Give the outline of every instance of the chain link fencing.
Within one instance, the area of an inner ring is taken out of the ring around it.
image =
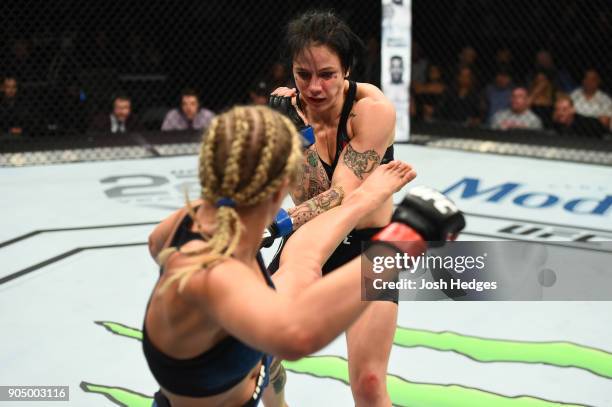
[[[411,114],[414,124],[446,122],[476,129],[512,130],[516,129],[599,138],[611,131],[612,101],[609,96],[612,89],[612,48],[606,45],[612,37],[612,1],[543,0],[533,1],[463,0],[426,2],[422,0],[414,0],[413,5],[413,54],[411,94],[413,103]]]
[[[0,3],[0,75],[2,82],[0,157],[1,166],[188,153],[195,152],[201,132],[214,114],[236,103],[262,103],[271,89],[291,82],[280,51],[283,29],[291,18],[310,8],[334,9],[362,39],[366,47],[352,78],[380,85],[380,37],[382,8],[379,0],[357,2],[345,0],[300,2],[296,0],[247,2],[235,0],[199,2],[110,2],[85,4],[70,1],[36,2],[7,0]],[[607,43],[612,36],[612,3],[607,0],[549,0],[504,2],[500,0],[412,0],[413,47],[410,118],[414,142],[425,144],[460,134],[467,139],[507,137],[515,129],[531,131],[537,139],[556,147],[564,139],[574,148],[592,149],[594,138],[609,143],[612,102],[605,98],[612,90],[612,50]],[[196,118],[187,121],[177,112],[183,109],[195,109]],[[202,112],[184,101],[197,99]],[[65,154],[69,149],[81,149],[84,154]],[[607,147],[596,144],[594,151],[605,152]],[[122,153],[108,147],[129,149]]]

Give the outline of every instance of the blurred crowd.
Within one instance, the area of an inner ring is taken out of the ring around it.
[[[193,86],[172,89],[176,81],[171,80],[164,67],[164,59],[161,52],[137,35],[130,36],[121,51],[112,46],[105,31],[97,32],[85,45],[77,46],[71,35],[51,42],[42,38],[18,38],[6,43],[5,49],[0,49],[0,135],[12,137],[50,135],[78,135],[88,133],[124,133],[136,131],[165,131],[198,130],[206,128],[215,115],[206,94]],[[268,65],[263,73],[255,76],[248,88],[243,89],[243,97],[235,103],[265,104],[269,94],[274,87],[289,85],[286,67],[278,61]],[[189,77],[181,82],[190,82]]]
[[[416,122],[452,122],[471,127],[486,127],[498,130],[523,129],[553,131],[560,134],[574,134],[579,136],[600,137],[612,131],[612,99],[606,90],[600,72],[594,67],[586,67],[579,78],[572,77],[564,67],[557,65],[550,50],[542,49],[534,54],[532,64],[526,75],[518,74],[511,50],[505,47],[497,49],[494,61],[479,61],[478,51],[472,46],[464,46],[458,54],[456,63],[450,68],[434,61],[430,61],[418,45],[414,44],[412,50],[412,58],[410,96],[411,100],[410,117]]]
[[[163,55],[152,43],[135,34],[128,37],[120,51],[114,48],[104,30],[94,34],[85,48],[77,46],[70,35],[51,45],[40,38],[20,38],[7,42],[0,61],[0,132],[11,137],[29,135],[103,133],[122,133],[147,130],[168,131],[202,129],[207,127],[216,112],[206,90],[190,86],[160,90],[160,84],[173,87],[175,82],[169,80]],[[415,42],[412,46],[410,97],[410,118],[415,123],[432,123],[449,122],[469,127],[499,130],[522,129],[536,130],[590,137],[601,137],[612,132],[612,100],[609,93],[612,78],[605,78],[596,67],[585,66],[579,77],[558,64],[551,50],[541,49],[534,53],[530,62],[516,60],[510,47],[499,47],[491,60],[483,60],[475,46],[467,45],[461,48],[454,61],[435,61]],[[270,91],[280,86],[290,86],[290,76],[287,67],[279,61],[268,63],[262,73],[254,73],[251,85],[243,89],[241,99],[232,103],[266,104]],[[353,76],[357,79],[380,85],[380,46],[376,36],[365,39],[365,52]],[[399,66],[391,61],[392,76]]]

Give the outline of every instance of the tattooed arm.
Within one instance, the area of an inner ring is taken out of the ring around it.
[[[339,205],[342,201],[344,194],[341,186],[335,186],[331,187],[330,181],[314,149],[310,149],[306,151],[305,158],[296,183],[297,187],[290,193],[293,200],[298,206],[287,210],[293,222],[293,230],[297,230],[301,226],[316,216],[330,209]]]
[[[330,189],[329,180],[314,150],[308,150],[306,156],[298,182],[298,187],[292,192],[292,198],[299,205],[287,211],[293,220],[294,231],[298,228],[321,213],[341,204],[343,197],[358,187],[365,179],[380,163],[395,127],[395,110],[388,100],[377,100],[370,98],[364,98],[355,104],[352,115],[352,124],[353,136],[350,143],[345,147],[334,173]]]
[[[296,184],[297,186],[290,193],[293,200],[298,206],[306,201],[330,189],[331,184],[314,148],[306,150],[304,161],[300,169]]]
[[[350,142],[344,149],[334,173],[332,181],[333,185],[342,185],[344,192],[348,194],[358,187],[378,166],[392,138],[395,127],[395,110],[392,104],[386,100],[378,100],[371,98],[364,98],[356,103],[353,109],[354,116],[351,125],[354,134]]]
[[[341,185],[334,185],[332,188],[297,206],[288,210],[288,211],[293,223],[293,230],[295,230],[318,215],[341,204],[344,194],[343,189]]]

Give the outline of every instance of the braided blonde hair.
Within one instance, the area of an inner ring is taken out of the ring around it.
[[[264,201],[280,188],[285,178],[294,183],[302,156],[301,139],[293,123],[283,115],[265,106],[237,106],[215,118],[205,133],[200,151],[199,166],[199,176],[203,200],[213,204],[223,198],[228,198],[235,202],[236,207],[254,206]],[[234,253],[242,235],[243,226],[236,208],[229,206],[221,206],[216,211],[216,228],[211,238],[207,240],[204,248],[190,251],[181,250],[173,247],[163,250],[158,257],[158,263],[164,267],[170,255],[177,251],[192,257],[192,264],[178,269],[161,285],[161,293],[177,280],[181,292],[191,276],[199,270],[211,267],[228,258]],[[195,217],[195,212],[186,195],[187,209],[201,235],[203,229]]]

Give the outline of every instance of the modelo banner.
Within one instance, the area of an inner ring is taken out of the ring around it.
[[[420,185],[429,185],[450,197],[467,216],[467,231],[490,234],[501,228],[517,237],[548,233],[558,233],[551,240],[569,237],[569,229],[596,230],[612,233],[612,167],[466,152],[399,144],[395,146],[395,158],[410,163],[418,173],[418,177],[393,197],[398,203],[407,189]],[[197,177],[197,156],[182,156],[164,158],[55,165],[44,167],[45,178],[41,178],[41,167],[3,169],[4,176],[0,183],[3,194],[0,207],[7,216],[1,218],[0,239],[5,240],[37,230],[123,223],[156,222],[184,204],[184,190],[188,191],[192,199],[199,197],[200,189]],[[288,198],[284,206],[292,206]],[[594,240],[583,236],[582,240]]]
[[[382,7],[383,12],[381,54],[381,86],[384,93],[394,104],[397,114],[395,141],[408,141],[410,132],[409,123],[409,95],[411,56],[411,0],[382,0]]]

